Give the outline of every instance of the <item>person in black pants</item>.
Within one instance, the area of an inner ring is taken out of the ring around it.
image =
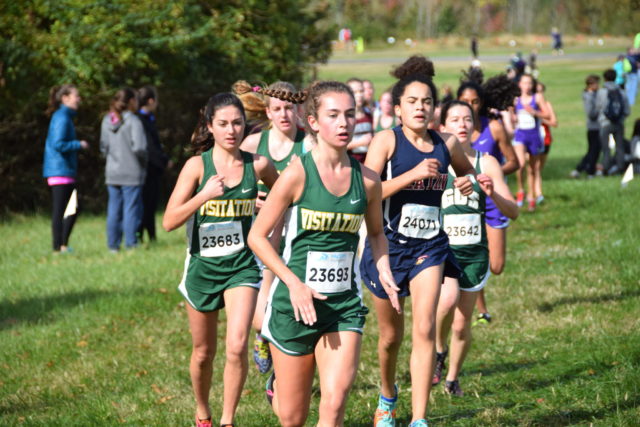
[[[43,169],[43,175],[51,189],[53,202],[52,217],[52,239],[54,253],[69,252],[68,240],[76,220],[78,208],[76,186],[76,181],[79,150],[90,148],[86,140],[77,140],[73,119],[81,102],[81,98],[76,87],[70,84],[53,87],[50,92],[48,114],[52,114],[45,145]]]
[[[581,172],[586,172],[589,178],[593,178],[596,173],[596,165],[601,152],[600,125],[598,118],[600,112],[596,103],[596,95],[598,91],[600,78],[596,75],[589,75],[586,79],[586,87],[582,94],[583,102],[587,120],[587,131],[588,149],[585,155],[576,167],[571,173],[571,177],[578,178]]]
[[[164,169],[168,166],[169,162],[168,156],[163,150],[160,141],[156,123],[156,119],[154,114],[158,105],[158,99],[156,91],[153,87],[145,86],[138,91],[139,110],[137,114],[143,124],[147,138],[148,144],[148,154],[147,171],[143,191],[143,214],[142,221],[138,230],[140,242],[146,229],[150,241],[156,241],[155,214],[157,207],[160,190],[160,186]]]

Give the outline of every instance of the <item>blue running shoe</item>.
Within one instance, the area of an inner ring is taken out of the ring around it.
[[[426,420],[424,419],[419,419],[410,423],[409,427],[428,427],[428,424]]]
[[[379,396],[379,400],[378,405],[376,411],[374,415],[374,427],[395,427],[396,409],[398,397],[398,391],[397,386],[393,386],[395,387],[395,395],[393,399],[386,398],[381,393]]]

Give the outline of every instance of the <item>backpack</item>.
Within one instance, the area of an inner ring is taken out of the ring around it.
[[[617,123],[621,121],[624,117],[624,103],[622,95],[618,89],[611,90],[607,90],[607,103],[605,107],[603,112],[605,116],[609,121],[613,123]]]

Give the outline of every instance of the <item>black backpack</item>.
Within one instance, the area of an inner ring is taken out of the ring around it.
[[[624,103],[621,92],[617,89],[608,89],[607,100],[607,104],[604,109],[603,113],[609,121],[613,123],[617,123],[621,121],[624,117]]]

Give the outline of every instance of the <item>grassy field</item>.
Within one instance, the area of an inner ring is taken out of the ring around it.
[[[640,418],[640,222],[636,219],[640,200],[640,179],[623,189],[617,177],[575,181],[566,177],[587,148],[580,94],[586,73],[600,73],[611,60],[566,60],[539,64],[560,123],[544,175],[546,203],[533,214],[524,212],[509,230],[508,264],[502,276],[492,278],[486,292],[494,322],[490,326],[474,327],[475,341],[459,381],[467,394],[462,398],[450,398],[438,386],[431,395],[429,419],[432,426],[565,426],[569,425],[638,426]],[[0,253],[0,425],[67,426],[158,425],[191,426],[194,408],[188,372],[190,341],[184,305],[176,289],[182,273],[185,243],[183,231],[159,234],[159,243],[131,252],[110,255],[105,248],[105,217],[81,216],[72,237],[73,255],[51,255],[49,221],[46,213],[32,216],[15,216],[0,225],[3,242]],[[347,409],[346,426],[370,426],[379,384],[375,351],[377,326],[374,315],[370,315],[365,333],[360,369]],[[239,426],[278,425],[263,395],[264,379],[252,365],[236,421]],[[390,86],[389,64],[334,64],[320,68],[321,78],[345,79],[353,75],[374,80],[378,89]],[[410,390],[408,359],[411,342],[406,339],[401,356],[398,381],[400,389],[399,425],[407,425],[410,418]],[[436,62],[437,84],[456,86],[464,62]],[[215,416],[219,416],[224,328],[222,324],[219,353],[215,365],[212,405]],[[308,426],[317,420],[318,393],[316,388]],[[384,51],[380,57],[398,56],[398,63],[404,59],[401,52]],[[488,76],[502,69],[503,65],[488,64]],[[638,117],[640,110],[636,105],[632,118]]]

